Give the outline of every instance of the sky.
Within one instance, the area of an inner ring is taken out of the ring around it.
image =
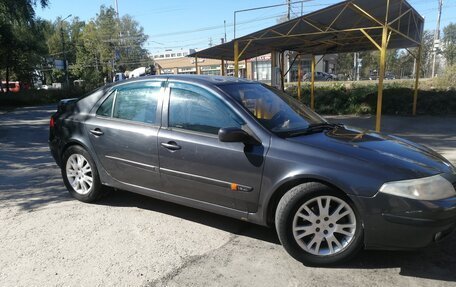
[[[162,52],[168,49],[206,48],[211,38],[214,45],[218,44],[225,34],[224,21],[226,21],[226,36],[228,41],[233,40],[233,12],[238,10],[285,3],[285,0],[194,0],[190,1],[180,0],[117,0],[120,17],[129,13],[144,29],[145,34],[149,35],[149,39],[144,46],[152,53]],[[39,7],[35,9],[38,17],[49,20],[54,20],[58,17],[64,18],[71,14],[70,20],[74,17],[87,21],[95,17],[102,5],[115,7],[115,0],[78,0],[74,1],[62,0],[50,0],[49,6],[43,9]],[[236,36],[242,36],[260,29],[276,24],[279,17],[286,14],[287,6],[281,6],[262,10],[237,13]],[[425,29],[435,29],[437,20],[438,0],[411,0],[407,1],[425,18]],[[301,8],[303,14],[318,10],[342,0],[310,0],[302,4],[298,3],[292,5],[292,16],[301,15]],[[443,0],[443,10],[441,20],[441,29],[452,22],[456,24],[456,19],[453,18],[456,13],[456,0]]]

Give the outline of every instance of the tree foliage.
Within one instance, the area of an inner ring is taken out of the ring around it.
[[[122,72],[142,66],[154,64],[143,47],[148,38],[144,33],[143,28],[131,16],[126,15],[119,19],[114,9],[110,7],[101,6],[99,12],[92,20],[85,22],[76,17],[68,21],[62,21],[62,18],[58,18],[54,21],[46,21],[35,18],[34,8],[39,5],[43,7],[48,6],[48,0],[0,0],[0,78],[10,78],[24,82],[33,82],[35,71],[41,71],[41,75],[45,83],[64,82],[64,71],[55,67],[54,61],[66,58],[68,63],[70,83],[74,80],[81,79],[91,88],[99,85],[110,80],[115,72]]]
[[[148,57],[147,50],[142,47],[148,38],[144,33],[143,29],[131,16],[126,15],[118,20],[115,10],[110,7],[101,6],[99,12],[96,17],[86,23],[76,18],[71,22],[63,22],[58,19],[53,23],[50,35],[48,35],[47,42],[50,54],[55,58],[62,58],[63,50],[61,31],[65,31],[63,38],[66,44],[66,54],[69,64],[71,80],[82,79],[91,88],[96,86],[104,82],[109,82],[115,73],[134,69],[138,67],[152,64],[154,62]],[[52,77],[59,81],[62,81],[63,74],[55,70]]]
[[[40,60],[39,54],[44,52],[45,48],[41,40],[42,34],[43,22],[35,19],[35,13],[34,9],[38,3],[42,7],[47,6],[48,0],[35,1],[37,0],[0,0],[0,69],[5,71],[4,77],[5,77],[7,84],[11,74],[14,73],[16,78],[20,80],[30,79],[33,70],[31,68],[35,66]],[[6,88],[8,91],[8,84]]]
[[[393,73],[398,78],[408,78],[413,77],[415,57],[405,49],[391,49],[387,51],[386,66],[386,71]],[[421,55],[421,68],[420,70],[421,76],[429,77],[431,72],[432,56],[432,50],[434,34],[430,31],[424,31],[423,38],[423,43]],[[380,55],[379,51],[374,50],[361,52],[360,51],[359,56],[362,60],[362,66],[360,69],[360,74],[361,78],[368,78],[371,71],[378,70],[379,68],[379,61]],[[353,53],[348,53],[344,54],[340,54],[337,61],[337,73],[346,74],[353,76],[354,67],[353,58]],[[419,50],[416,48],[411,48],[412,53],[417,54]]]
[[[447,62],[449,66],[451,66],[456,63],[456,24],[452,23],[448,24],[443,30],[444,35],[443,38],[444,47],[443,49],[443,53]]]

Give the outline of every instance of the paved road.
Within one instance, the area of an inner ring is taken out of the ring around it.
[[[0,286],[70,286],[74,285],[97,286],[113,285],[130,286],[431,286],[456,286],[456,236],[441,244],[424,250],[411,252],[392,252],[364,251],[351,262],[335,268],[309,268],[293,260],[281,247],[273,230],[208,213],[124,192],[116,192],[97,204],[83,204],[69,197],[63,185],[60,174],[49,153],[47,142],[48,119],[54,107],[20,108],[11,112],[0,112]],[[430,145],[456,161],[454,150],[456,146],[456,119],[422,118],[392,118],[385,118],[386,129]],[[371,118],[333,117],[336,121],[354,122],[362,126],[372,125]],[[453,126],[443,130],[440,125],[452,120]]]

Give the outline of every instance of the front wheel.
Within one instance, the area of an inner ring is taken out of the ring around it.
[[[281,199],[276,210],[275,221],[279,239],[286,250],[291,256],[307,265],[316,266],[322,266],[334,264],[347,260],[356,254],[363,245],[363,233],[361,220],[353,204],[343,195],[320,183],[305,183],[291,189]]]
[[[100,198],[102,191],[102,187],[95,164],[89,153],[83,148],[79,146],[71,146],[64,152],[63,156],[62,175],[65,185],[72,196],[77,199],[84,202],[92,202]]]

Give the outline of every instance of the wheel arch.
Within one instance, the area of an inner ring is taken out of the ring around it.
[[[80,146],[83,148],[94,158],[94,157],[88,146],[81,141],[77,139],[71,139],[62,146],[60,153],[60,160],[64,159],[63,158],[63,154],[64,154],[66,150],[72,146]]]
[[[311,182],[315,182],[323,184],[329,187],[335,191],[347,197],[352,203],[356,205],[350,198],[347,192],[342,188],[326,179],[321,178],[313,176],[299,176],[284,180],[274,191],[269,199],[267,204],[266,215],[266,224],[269,226],[274,226],[275,217],[275,213],[279,202],[283,195],[292,188],[301,184]]]

